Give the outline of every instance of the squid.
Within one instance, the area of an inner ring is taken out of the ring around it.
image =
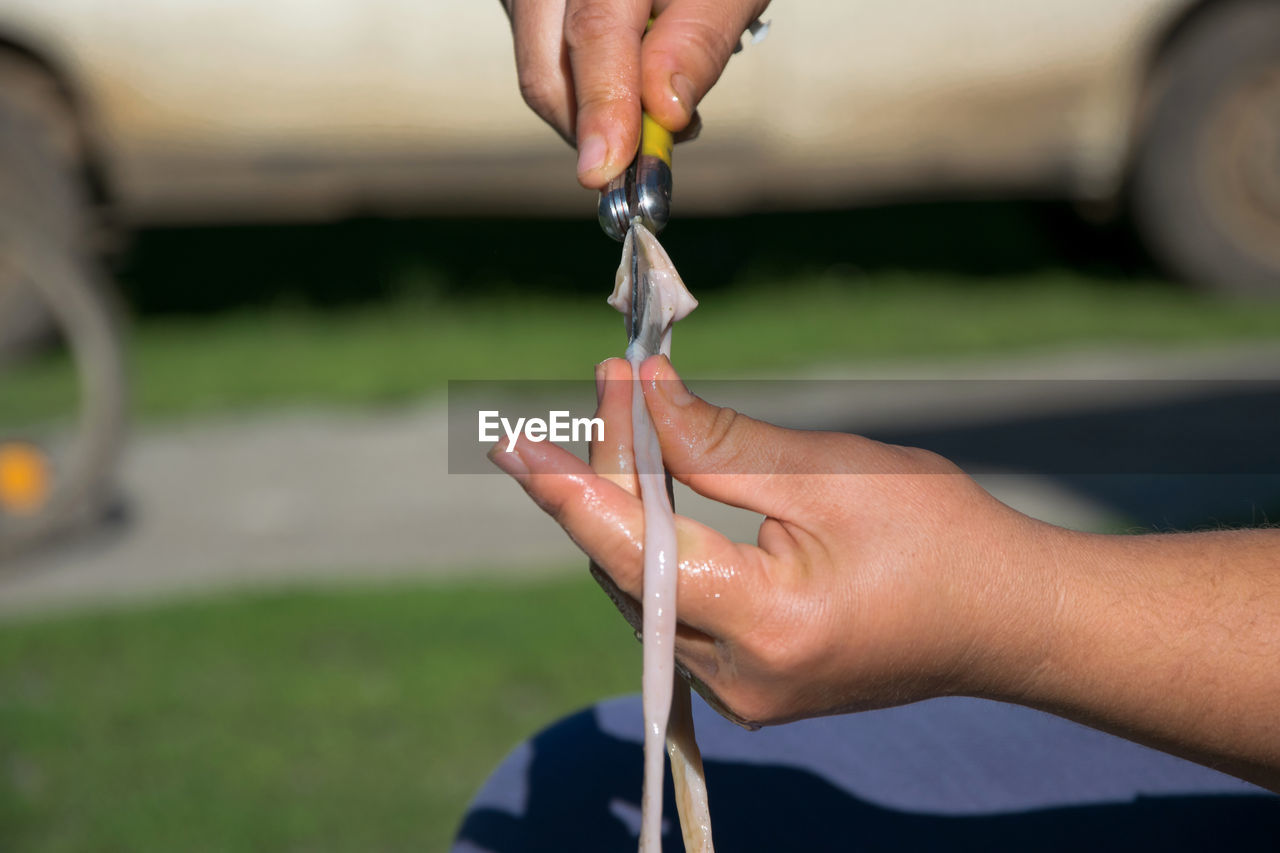
[[[664,469],[657,435],[647,409],[639,378],[639,365],[655,353],[670,356],[672,327],[698,306],[655,236],[638,219],[627,229],[622,258],[609,304],[627,317],[630,341],[625,354],[633,372],[632,415],[634,458],[644,516],[644,571],[642,607],[619,589],[595,563],[590,570],[639,634],[643,644],[644,767],[639,852],[660,853],[664,757],[663,746],[670,759],[677,807],[687,853],[713,853],[708,796],[703,765],[695,739],[688,672],[678,672],[674,654],[678,560],[670,478]]]

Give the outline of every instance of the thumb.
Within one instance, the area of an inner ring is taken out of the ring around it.
[[[835,443],[852,437],[835,434],[785,429],[712,404],[691,394],[665,356],[655,356],[643,362],[639,372],[646,404],[659,435],[664,463],[671,475],[706,497],[773,517],[786,518],[795,510],[797,480],[780,474],[821,473],[845,450]]]
[[[748,24],[759,16],[767,5],[767,0],[734,0],[728,3],[711,0],[670,0],[661,10],[643,41],[641,50],[642,96],[644,107],[658,123],[674,132],[680,132],[688,126],[700,101],[720,77]]]

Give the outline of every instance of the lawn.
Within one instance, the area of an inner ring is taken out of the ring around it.
[[[443,850],[475,788],[513,745],[565,713],[606,696],[639,689],[639,646],[600,590],[584,577],[574,580],[504,584],[401,585],[363,590],[277,593],[0,624],[0,850],[31,851]]]
[[[605,696],[638,689],[640,656],[630,631],[588,579],[529,583],[410,584],[341,591],[283,592],[0,624],[0,850],[442,850],[477,785],[511,746],[561,715]],[[622,351],[623,323],[604,303],[617,251],[588,222],[590,257],[566,242],[558,257],[531,254],[565,235],[551,226],[519,224],[525,243],[499,250],[500,225],[432,225],[433,243],[364,297],[350,298],[368,271],[420,239],[420,230],[311,230],[254,232],[231,248],[203,232],[141,251],[119,276],[136,314],[130,337],[137,415],[151,421],[280,407],[399,405],[442,393],[447,379],[585,377],[594,362]],[[1280,306],[1222,302],[1139,275],[1075,269],[1033,252],[990,264],[983,238],[1022,247],[1028,238],[1009,223],[960,215],[924,234],[893,215],[878,222],[809,217],[778,237],[778,220],[673,228],[672,253],[702,305],[676,334],[675,359],[688,376],[741,376],[824,363],[1016,353],[1093,345],[1176,346],[1278,338]],[[3,376],[0,424],[45,414],[73,396],[69,366],[54,357]],[[519,265],[533,256],[542,277],[527,283]],[[282,283],[292,276],[312,289],[301,298]],[[426,269],[421,258],[439,256],[443,267]]]
[[[447,379],[585,378],[592,364],[623,349],[623,322],[606,304],[619,247],[600,233],[588,206],[581,217],[565,220],[442,219],[392,222],[359,219],[327,225],[176,229],[143,232],[114,268],[116,281],[132,313],[131,350],[137,416],[158,419],[283,406],[352,406],[402,403],[442,392]],[[701,305],[676,334],[675,358],[689,375],[745,375],[812,364],[1007,353],[1093,345],[1173,346],[1277,338],[1280,305],[1222,301],[1161,280],[1124,234],[1085,229],[1053,205],[1010,202],[950,202],[800,214],[773,213],[718,219],[680,219],[664,232],[663,241]],[[67,365],[56,358],[1,376],[0,425],[70,407],[75,391]]]
[[[500,292],[487,297],[429,299],[412,293],[340,309],[291,306],[244,309],[201,317],[143,317],[132,328],[132,358],[137,414],[145,420],[279,406],[346,406],[400,403],[439,393],[448,379],[585,377],[594,363],[623,349],[623,323],[599,296],[545,294],[537,297]],[[837,272],[752,279],[702,294],[702,307],[680,326],[674,348],[675,359],[688,376],[741,376],[813,364],[1019,352],[1098,344],[1168,346],[1276,338],[1280,323],[1280,304],[1256,305],[1222,302],[1153,282],[1111,281],[1077,273],[1051,272],[991,281],[938,273],[882,273],[871,277]],[[47,411],[58,399],[69,399],[71,376],[65,364],[55,361],[6,375],[3,408],[10,419]]]

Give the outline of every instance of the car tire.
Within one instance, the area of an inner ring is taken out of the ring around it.
[[[65,347],[78,375],[74,431],[65,456],[58,459],[49,498],[34,515],[0,517],[0,558],[7,557],[105,508],[124,435],[127,395],[123,352],[114,302],[107,299],[101,278],[85,247],[88,213],[84,188],[38,118],[0,93],[0,372],[36,354],[51,342]],[[0,443],[23,439],[23,435],[0,434]]]
[[[69,252],[81,254],[86,246],[88,205],[86,194],[74,174],[77,154],[74,127],[58,95],[56,84],[48,74],[20,56],[0,51],[0,120],[7,138],[0,140],[0,211],[27,220],[34,229]],[[55,331],[52,318],[39,300],[31,299],[21,303],[7,304],[0,318],[0,353],[32,349],[48,342]],[[65,174],[53,175],[51,169],[61,170]]]
[[[1148,118],[1138,143],[1130,183],[1129,202],[1134,223],[1152,257],[1173,276],[1218,293],[1280,299],[1280,4],[1271,0],[1234,0],[1207,8],[1174,38],[1153,76]]]

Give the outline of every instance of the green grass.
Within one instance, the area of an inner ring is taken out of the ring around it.
[[[0,849],[18,851],[444,850],[469,797],[506,752],[522,739],[561,715],[606,696],[639,689],[639,649],[624,622],[589,580],[532,583],[407,585],[370,590],[273,594],[0,625]]]
[[[137,413],[146,419],[292,405],[339,406],[396,403],[440,392],[450,378],[565,378],[585,376],[593,363],[622,350],[622,322],[599,298],[563,297],[494,299],[485,301],[395,299],[347,310],[263,309],[196,319],[149,319],[136,325],[132,343]],[[915,273],[864,278],[834,275],[746,283],[704,294],[702,307],[680,327],[675,347],[676,360],[688,375],[740,375],[825,362],[1003,353],[1084,345],[1183,345],[1278,337],[1280,306],[1223,302],[1153,283],[1110,282],[1075,274],[1048,273],[995,283]],[[48,412],[52,401],[67,399],[70,377],[65,365],[45,365],[5,377],[4,410],[16,413]]]

